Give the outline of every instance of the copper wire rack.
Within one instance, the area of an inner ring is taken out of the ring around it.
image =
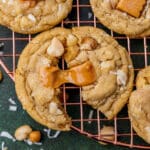
[[[71,86],[66,84],[62,86],[64,106],[65,109],[72,118],[72,129],[77,131],[82,134],[90,138],[96,139],[98,141],[104,141],[109,143],[113,143],[115,145],[119,145],[128,147],[133,148],[150,149],[150,145],[146,144],[133,130],[132,126],[129,120],[127,112],[127,106],[112,120],[108,120],[98,111],[94,110],[84,102],[82,101],[81,94],[81,89],[78,87],[71,85]],[[73,7],[72,11],[66,19],[61,22],[58,26],[70,28],[74,26],[82,26],[86,25],[100,28],[104,30],[118,41],[122,46],[126,47],[127,50],[133,61],[134,69],[136,74],[141,69],[150,64],[150,59],[148,59],[150,52],[150,37],[138,38],[130,38],[123,35],[116,34],[100,24],[93,14],[88,0],[74,0]],[[1,27],[0,36],[0,43],[2,42],[5,44],[4,47],[0,49],[0,65],[6,72],[14,82],[14,75],[18,59],[20,54],[22,50],[25,46],[35,35],[23,35],[15,33],[4,27]],[[100,133],[101,128],[105,125],[109,125],[114,126],[115,132],[115,137],[114,141],[110,141],[103,139]],[[92,119],[88,117],[91,110],[93,111]],[[65,63],[62,59],[62,69],[66,68],[65,67]],[[69,95],[69,100],[67,100],[67,96],[66,93],[70,94]]]

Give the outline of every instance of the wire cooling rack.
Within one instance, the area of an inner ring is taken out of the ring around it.
[[[150,149],[150,146],[143,141],[133,130],[128,117],[127,112],[126,106],[113,120],[109,121],[99,112],[93,109],[81,100],[83,99],[80,96],[81,89],[75,86],[63,85],[62,89],[63,93],[64,108],[69,114],[72,118],[73,124],[71,128],[85,135],[98,141],[103,141],[117,145],[125,146],[133,148]],[[79,26],[88,25],[97,27],[102,29],[112,36],[123,46],[127,49],[133,61],[134,69],[136,74],[141,69],[150,64],[150,59],[148,59],[150,52],[150,37],[138,38],[130,38],[123,35],[119,35],[109,30],[100,24],[98,20],[94,16],[92,12],[88,0],[74,0],[72,12],[69,15],[65,20],[63,20],[59,26],[69,28],[75,26]],[[19,56],[22,50],[25,46],[35,35],[23,35],[15,33],[9,30],[4,27],[0,27],[0,42],[3,42],[5,44],[3,48],[0,48],[0,64],[13,81],[14,79],[14,75],[18,59]],[[112,142],[105,139],[103,139],[100,133],[101,128],[105,125],[106,126],[110,125],[114,126],[115,132],[115,138]],[[93,112],[92,118],[89,118],[89,114],[92,110]],[[62,59],[62,67],[64,70],[65,63]],[[66,93],[70,94],[69,95],[69,100],[67,100],[68,95],[67,97]]]

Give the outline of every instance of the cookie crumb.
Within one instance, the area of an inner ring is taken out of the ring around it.
[[[107,139],[105,140],[113,141],[115,138],[115,134],[114,127],[112,126],[105,126],[101,129],[100,134],[102,139]]]

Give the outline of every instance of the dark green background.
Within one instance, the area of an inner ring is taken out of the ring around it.
[[[0,131],[7,131],[13,135],[16,128],[23,124],[27,124],[31,125],[33,129],[41,131],[42,135],[42,140],[43,146],[38,146],[34,145],[30,146],[23,142],[17,142],[13,143],[10,139],[0,137],[0,146],[4,140],[9,150],[40,150],[41,147],[45,150],[92,150],[90,149],[99,150],[105,150],[110,149],[119,150],[130,149],[128,148],[120,147],[112,145],[103,146],[96,141],[88,138],[75,131],[65,132],[61,132],[60,136],[56,139],[51,140],[47,138],[46,134],[43,131],[44,127],[38,124],[28,116],[28,115],[22,108],[16,96],[15,91],[14,84],[13,82],[4,71],[1,67],[2,72],[4,77],[3,80],[0,84]],[[147,60],[147,64],[150,64],[149,54],[150,52],[150,38],[146,39],[147,47],[146,51],[147,53],[147,58],[144,52],[144,39],[140,38],[135,39],[130,39],[130,52],[134,67],[136,68],[135,74],[137,74],[137,71],[142,68],[146,65],[145,59]],[[7,66],[10,71],[12,71],[13,65],[13,61],[11,56],[12,54],[12,32],[4,27],[0,26],[0,42],[4,42],[5,46],[2,48],[0,50],[4,52],[4,56],[0,56],[0,58]],[[92,18],[88,18],[88,12],[92,12],[91,11],[90,7],[80,7],[79,12],[80,10],[80,26],[87,25],[94,26],[94,21],[93,23],[94,15]],[[16,49],[15,47],[16,54],[20,54],[22,50],[28,42],[28,35],[23,35],[15,33],[15,41]],[[67,20],[74,21],[69,23],[64,23],[64,27],[68,27],[69,28],[73,26],[77,26],[77,10],[76,5],[78,1],[74,0],[74,6]],[[117,128],[118,133],[130,133],[130,124],[129,120],[117,120],[118,130]],[[67,107],[67,110],[70,116],[74,119],[79,118],[80,111],[79,106],[74,107]],[[88,124],[87,122],[84,122],[84,129],[92,134],[97,133],[97,123],[92,122],[92,124]],[[116,38],[120,44],[128,49],[128,41],[125,36],[114,33],[114,38]],[[18,108],[16,112],[12,112],[8,111],[8,109],[10,104],[7,100],[11,97],[17,104]],[[67,92],[71,93],[69,100],[73,102],[75,101],[79,101],[79,97],[77,95],[79,94],[79,90],[67,91]],[[144,141],[140,138],[138,136],[134,136],[134,144],[139,144],[146,145]],[[88,118],[88,113],[91,108],[89,106],[85,105],[83,109],[84,118]],[[121,136],[123,137],[118,137],[119,142],[120,141],[129,143],[131,137],[127,137]],[[127,117],[127,109],[126,107],[119,113],[119,117]],[[97,27],[105,30],[108,34],[112,33],[107,28],[103,26],[99,23],[96,23]],[[115,121],[101,121],[101,126],[106,125],[113,125]],[[88,0],[80,0],[79,3],[82,4],[89,4]],[[80,121],[72,124],[77,127],[80,127]],[[18,55],[16,55],[16,64],[17,66]],[[96,110],[94,113],[94,117],[96,117]],[[100,114],[102,119],[104,116]],[[121,40],[120,37],[125,37]],[[91,21],[88,23],[85,21]],[[33,38],[36,35],[32,35]]]

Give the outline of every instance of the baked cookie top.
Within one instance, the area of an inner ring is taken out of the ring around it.
[[[132,89],[134,73],[133,72],[132,63],[126,50],[122,47],[111,37],[101,30],[93,27],[76,27],[71,29],[59,28],[55,28],[40,34],[31,41],[26,47],[21,54],[15,76],[15,83],[17,95],[23,106],[32,117],[40,123],[49,127],[50,128],[58,130],[69,130],[71,125],[71,120],[61,106],[60,96],[61,92],[61,84],[68,82],[82,87],[81,91],[81,95],[86,102],[94,108],[99,110],[110,119],[117,115],[117,114],[127,102]],[[61,70],[58,66],[58,62],[61,57],[63,57],[67,64],[67,70]]]
[[[150,93],[150,86],[145,86],[147,87],[141,88],[139,89],[133,92],[132,92],[131,96],[129,100],[128,109],[129,117],[133,126],[134,129],[140,137],[144,139],[146,142],[150,143]]]
[[[26,34],[32,34],[46,30],[51,28],[61,22],[68,14],[71,10],[72,6],[72,0],[0,0],[0,24],[6,26],[16,32]]]
[[[128,0],[90,0],[90,1],[92,8],[93,11],[95,15],[100,21],[100,22],[106,26],[110,29],[121,34],[131,35],[133,36],[141,34],[146,30],[148,30],[150,27],[150,0],[136,0],[132,1]],[[146,35],[146,33],[143,34]]]
[[[144,87],[148,85],[150,85],[150,66],[147,66],[147,67],[139,71],[136,79],[136,88],[139,89]]]
[[[126,50],[126,49],[121,46],[111,37],[104,32],[100,30],[93,28],[81,28],[77,30],[73,30],[73,35],[74,34],[80,39],[81,43],[80,50],[77,56],[71,61],[67,62],[67,63],[69,67],[73,65],[79,64],[85,61],[90,60],[93,64],[97,74],[97,80],[92,84],[85,86],[82,87],[81,93],[84,101],[85,101],[94,108],[99,110],[100,111],[109,119],[111,119],[117,115],[118,113],[123,107],[127,102],[131,92],[132,91],[134,74],[132,63],[130,58]],[[88,37],[92,37],[92,39],[90,38],[86,38]],[[92,44],[89,43],[94,43]]]

